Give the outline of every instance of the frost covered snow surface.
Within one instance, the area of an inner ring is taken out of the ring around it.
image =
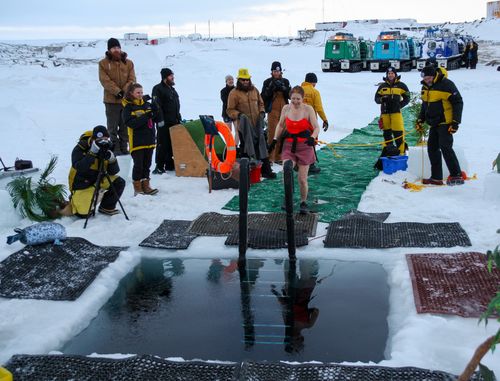
[[[160,190],[156,197],[134,196],[130,180],[131,163],[129,157],[119,157],[121,172],[128,182],[122,200],[131,221],[120,215],[110,217],[98,215],[83,231],[83,221],[72,218],[61,219],[69,236],[84,238],[97,245],[131,247],[102,271],[82,295],[75,302],[8,299],[0,299],[0,362],[5,362],[15,353],[46,353],[57,350],[85,328],[115,291],[119,281],[137,265],[142,257],[178,258],[180,252],[142,248],[137,245],[167,219],[193,220],[203,212],[218,212],[236,193],[235,189],[209,193],[205,178],[176,178],[172,173],[152,177],[152,184]],[[292,42],[285,45],[255,40],[239,40],[192,41],[172,39],[158,46],[123,46],[135,64],[137,77],[147,94],[160,79],[160,68],[167,66],[174,69],[183,118],[194,119],[201,114],[221,115],[220,92],[226,74],[236,75],[238,68],[247,67],[257,88],[269,76],[271,63],[276,60],[280,61],[292,85],[301,84],[306,72],[315,72],[330,126],[329,130],[320,134],[321,141],[337,141],[356,128],[364,127],[380,112],[373,100],[376,86],[382,79],[382,73],[322,73],[319,66],[324,53],[321,44]],[[416,176],[405,172],[378,176],[368,186],[358,206],[363,212],[392,212],[386,222],[459,222],[469,236],[472,244],[469,251],[484,252],[500,244],[500,204],[482,196],[487,192],[485,178],[491,174],[491,163],[499,151],[498,107],[500,92],[500,74],[495,68],[480,65],[476,71],[459,70],[448,73],[464,97],[464,111],[461,126],[454,139],[466,156],[471,175],[477,173],[477,180],[467,181],[464,186],[427,188],[420,192],[411,192],[401,187],[403,180],[416,181]],[[59,155],[59,164],[53,174],[55,182],[66,184],[71,152],[81,133],[105,122],[102,89],[97,77],[96,61],[104,55],[105,40],[92,45],[63,47],[64,58],[90,60],[86,64],[42,67],[38,65],[10,64],[0,66],[0,80],[4,85],[0,106],[2,121],[0,155],[8,166],[18,157],[33,160],[35,166],[43,168],[52,155]],[[324,249],[322,239],[316,239],[297,251],[298,258],[307,258],[373,262],[381,264],[387,273],[390,290],[388,323],[389,333],[384,359],[378,364],[391,367],[410,366],[441,370],[457,374],[461,372],[477,345],[497,331],[496,321],[486,327],[475,319],[429,314],[417,314],[405,254],[429,252],[426,248],[358,249]],[[237,258],[237,249],[224,246],[224,237],[198,237],[183,256],[193,258]],[[5,188],[6,180],[0,180],[0,235],[12,235],[12,228],[29,226],[31,222],[20,218],[13,209]],[[248,257],[281,259],[287,257],[287,250],[248,250]],[[420,91],[420,74],[414,71],[402,74],[402,79],[414,93]],[[500,375],[500,355],[488,353],[483,363]],[[23,247],[19,242],[9,246],[0,243],[0,261]],[[456,247],[436,249],[438,253],[451,253],[464,250]],[[318,224],[318,236],[324,235],[326,224]],[[498,58],[498,50],[492,49],[494,58]]]

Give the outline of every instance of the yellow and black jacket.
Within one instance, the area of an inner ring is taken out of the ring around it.
[[[122,104],[124,108],[122,113],[123,123],[128,128],[129,142],[129,148],[131,152],[141,149],[149,149],[155,147],[156,135],[154,122],[160,122],[159,112],[154,112],[150,103],[143,100],[143,99],[131,101],[127,99],[123,99]]]
[[[327,121],[327,118],[323,108],[321,96],[319,91],[310,83],[304,81],[301,85],[304,91],[304,103],[312,106],[315,111],[317,115],[319,115],[323,122]]]
[[[430,126],[447,125],[454,123],[460,124],[463,107],[463,100],[458,90],[453,82],[447,78],[447,72],[443,70],[438,70],[431,86],[427,86],[422,80],[422,88],[421,93],[422,105],[419,117],[423,121],[427,122]]]
[[[410,93],[408,87],[404,83],[400,81],[400,76],[397,76],[392,84],[384,76],[384,82],[380,84],[375,95],[375,101],[377,104],[381,104],[381,114],[389,114],[400,113],[402,108],[408,104],[410,100]]]
[[[96,183],[98,175],[98,158],[90,151],[92,131],[88,131],[82,134],[78,143],[74,148],[72,152],[72,166],[69,175],[69,188],[71,192],[88,188]],[[117,160],[110,164],[106,159],[104,162],[104,167],[108,174],[111,176],[118,174],[119,170],[119,166]]]

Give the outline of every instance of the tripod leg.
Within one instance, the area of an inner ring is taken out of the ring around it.
[[[128,216],[125,211],[123,206],[117,193],[113,183],[108,173],[105,173],[106,178],[110,185],[110,187],[113,193],[116,198],[119,205],[127,221],[128,220],[129,220]]]
[[[98,168],[99,170],[96,183],[95,184],[95,189],[91,201],[84,225],[84,229],[86,228],[91,212],[94,217],[97,207],[97,202],[103,176],[104,172],[104,161],[100,160],[98,164]]]
[[[89,218],[91,214],[94,216],[97,208],[98,195],[100,190],[100,182],[101,182],[100,178],[97,179],[100,180],[96,183],[94,193],[92,197],[88,212],[86,218],[84,225],[84,229],[86,228],[88,221]]]

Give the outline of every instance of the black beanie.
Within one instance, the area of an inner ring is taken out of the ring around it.
[[[117,47],[121,48],[120,42],[115,38],[110,38],[107,43],[108,51],[112,49],[113,47]]]
[[[163,80],[172,74],[174,74],[172,70],[168,68],[163,68],[160,73],[161,75],[162,80]]]
[[[277,70],[278,71],[282,72],[282,70],[281,63],[278,61],[274,61],[271,66],[271,71]]]
[[[397,77],[397,70],[393,67],[391,66],[387,68],[386,73],[386,77],[388,73],[391,72],[393,72]]]
[[[106,127],[101,125],[97,125],[99,126],[94,127],[92,134],[92,138],[95,139],[97,139],[105,137],[110,137],[110,135]]]
[[[436,74],[436,68],[432,65],[428,65],[430,66],[426,66],[422,69],[421,76],[423,77],[428,76],[432,76],[433,78]]]
[[[307,73],[305,77],[305,82],[313,83],[317,83],[318,81],[317,77],[315,73]]]

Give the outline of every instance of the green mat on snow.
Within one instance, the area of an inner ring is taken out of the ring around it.
[[[320,163],[316,163],[321,169],[321,173],[317,175],[308,176],[309,191],[308,196],[308,203],[311,211],[319,213],[319,222],[329,222],[337,219],[350,210],[356,209],[362,194],[370,182],[379,173],[373,167],[382,150],[381,145],[367,147],[334,147],[336,153],[343,157],[337,158],[328,147],[324,147],[316,152]],[[276,180],[265,180],[250,187],[248,211],[276,212],[281,211],[281,207],[284,203],[283,174],[279,173]],[[378,127],[378,117],[367,126],[361,129],[356,129],[349,135],[340,141],[339,144],[359,144],[374,143],[383,141],[382,134]],[[234,211],[239,211],[239,199],[236,195],[222,208]],[[413,130],[414,120],[407,110],[403,110],[406,130]],[[295,172],[294,204],[297,208],[300,198],[297,177]],[[408,145],[416,144],[417,136],[412,133],[405,137]]]

